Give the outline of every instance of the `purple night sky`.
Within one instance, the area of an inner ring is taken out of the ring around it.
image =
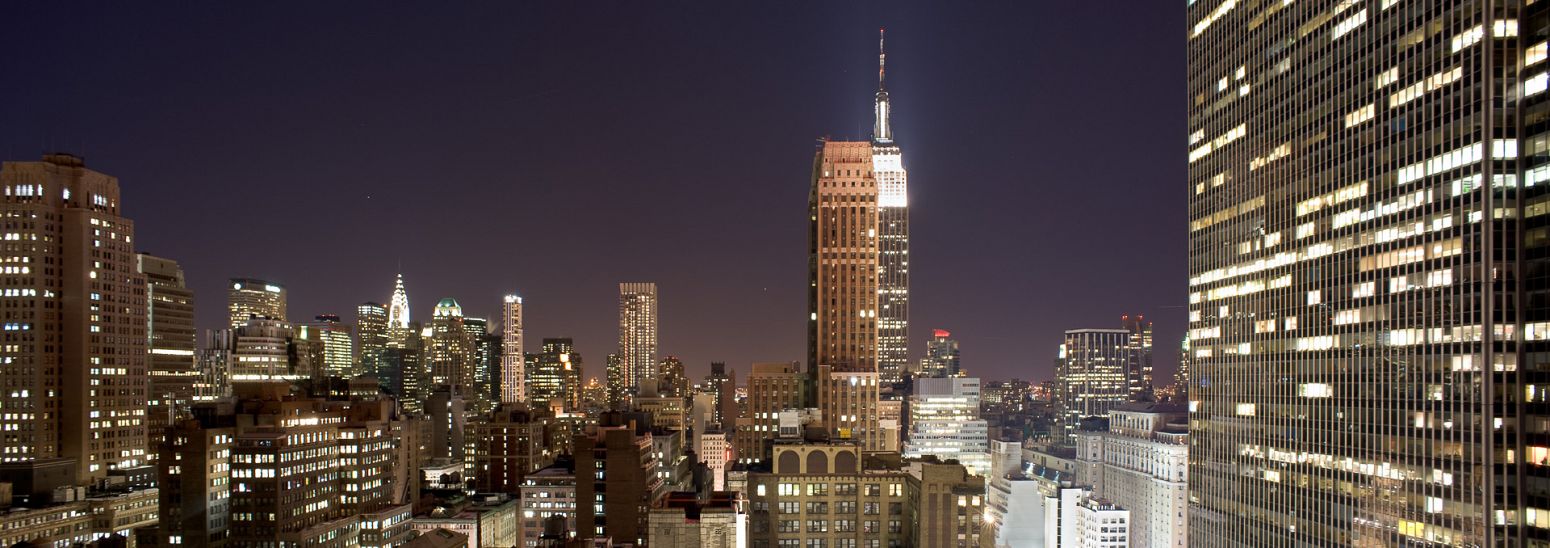
[[[286,284],[292,321],[335,312],[352,322],[358,302],[387,300],[401,263],[416,319],[428,318],[437,299],[454,296],[471,316],[493,317],[504,292],[522,293],[530,350],[544,337],[574,336],[589,376],[599,376],[617,341],[617,282],[656,281],[661,295],[661,352],[681,357],[698,378],[713,361],[726,361],[743,376],[750,362],[803,359],[806,197],[817,139],[865,139],[870,133],[877,27],[886,26],[894,128],[912,181],[912,354],[919,355],[932,328],[949,328],[962,343],[964,368],[981,378],[1048,378],[1063,329],[1118,326],[1121,313],[1142,313],[1155,321],[1159,380],[1170,377],[1185,328],[1185,11],[1180,3],[1138,2],[707,3],[705,7],[616,2],[486,3],[453,12],[438,3],[296,3],[285,9],[258,4],[15,3],[0,7],[0,159],[32,161],[51,149],[77,153],[93,168],[120,178],[125,212],[137,225],[137,248],[181,261],[196,292],[200,327],[222,325],[227,277],[258,277]]]

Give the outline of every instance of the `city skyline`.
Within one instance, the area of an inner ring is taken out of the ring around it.
[[[368,55],[382,40],[326,8],[277,41],[262,29],[275,20],[192,9],[178,15],[192,30],[147,36],[117,26],[168,15],[103,10],[71,15],[91,35],[136,45],[148,53],[105,56],[95,47],[44,37],[6,36],[0,58],[40,80],[7,91],[5,157],[26,160],[55,148],[82,155],[90,167],[118,176],[130,191],[129,214],[139,220],[139,248],[183,263],[196,296],[199,328],[220,327],[224,282],[233,277],[271,279],[286,285],[292,322],[330,312],[349,319],[359,302],[386,302],[392,277],[402,271],[411,293],[412,318],[427,318],[439,298],[455,297],[471,316],[497,320],[502,295],[520,292],[530,338],[573,337],[581,354],[594,356],[593,378],[616,343],[615,284],[632,279],[654,279],[663,288],[661,353],[680,356],[695,379],[717,360],[745,373],[752,362],[802,360],[802,232],[789,218],[808,190],[805,163],[819,137],[865,140],[872,133],[877,27],[888,27],[888,78],[898,143],[910,151],[912,264],[910,362],[918,359],[933,328],[951,329],[963,343],[964,368],[980,378],[1051,378],[1051,360],[1065,328],[1111,326],[1122,313],[1141,313],[1156,321],[1158,341],[1177,341],[1184,332],[1182,240],[1167,228],[1184,225],[1183,192],[1165,182],[1182,178],[1184,162],[1169,150],[1185,105],[1174,85],[1158,98],[1123,91],[1181,79],[1182,52],[1159,48],[1163,63],[1141,63],[1122,74],[1043,54],[1081,35],[1049,18],[905,6],[895,13],[850,6],[796,38],[788,35],[802,14],[774,9],[756,17],[708,8],[670,15],[629,8],[598,14],[587,40],[550,30],[511,32],[498,22],[566,21],[576,13],[491,12],[486,25],[409,8],[366,14],[372,24],[394,27],[399,17],[422,17],[431,47],[417,54],[389,47],[384,61]],[[1116,59],[1162,37],[1184,15],[1163,5],[1115,15],[1084,6],[1062,6],[1066,17],[1118,16],[1121,27],[1149,34],[1097,46],[1096,53]],[[1114,165],[1108,154],[1077,146],[1139,119],[1142,160]],[[444,244],[420,236],[447,222],[461,223],[458,232],[514,240],[518,253],[486,253],[471,238]],[[307,234],[316,244],[300,250],[285,237],[233,228],[266,209],[268,227],[330,226]],[[217,54],[244,70],[178,73],[155,53],[200,57]],[[636,143],[595,165],[568,152],[601,133]],[[1054,199],[1106,204],[1100,214],[1029,210],[1028,204]],[[291,70],[312,85],[254,89],[256,74]],[[629,230],[613,218],[635,202],[666,212]],[[697,138],[712,150],[696,168],[672,151]],[[85,75],[120,76],[125,69],[147,76],[117,77],[111,93],[83,87]],[[710,104],[680,83],[688,69],[705,78]],[[186,51],[186,42],[218,30],[224,36],[205,53]],[[1128,253],[1081,249],[1087,237],[1126,243]],[[1164,342],[1158,354],[1158,376],[1171,375],[1175,354]],[[29,7],[16,20],[52,18],[51,7]],[[445,82],[447,91],[430,91],[405,73]],[[1080,270],[1051,267],[1075,253],[1086,261]],[[1075,140],[1046,135],[1046,127],[1076,127]],[[1072,300],[1075,289],[1103,287],[1094,299]],[[230,189],[244,189],[240,206],[220,202]],[[523,204],[510,216],[487,204]],[[745,109],[754,127],[728,122]],[[718,29],[702,36],[681,31],[689,26]],[[364,93],[362,82],[399,91]],[[650,62],[629,49],[649,43]],[[619,257],[602,269],[602,248]],[[1071,74],[1082,83],[1051,80],[1054,74]],[[725,322],[727,307],[746,313]],[[683,59],[679,68],[654,57]]]

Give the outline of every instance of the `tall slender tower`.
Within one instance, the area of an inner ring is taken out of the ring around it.
[[[907,192],[907,176],[900,149],[894,142],[890,123],[891,103],[885,87],[883,32],[879,30],[879,88],[875,96],[874,111],[875,118],[872,142],[872,161],[878,196],[878,313],[877,360],[880,374],[885,383],[899,382],[908,366],[909,256],[909,222]]]
[[[523,334],[522,298],[514,294],[509,294],[504,297],[503,308],[501,368],[501,403],[518,403],[526,400],[525,373],[524,366],[525,359]]]
[[[619,356],[631,396],[655,396],[657,387],[658,296],[655,283],[621,283],[619,287],[620,293],[619,324]]]
[[[5,218],[4,255],[6,310],[4,345],[0,347],[0,378],[6,389],[0,392],[0,431],[4,431],[4,462],[41,461],[63,457],[76,460],[74,483],[84,485],[107,477],[110,471],[147,464],[147,307],[144,278],[137,272],[133,223],[121,215],[118,179],[86,168],[80,158],[65,154],[47,154],[39,162],[4,162],[0,167],[0,214]]]
[[[1536,546],[1550,538],[1550,437],[1550,367],[1549,269],[1550,131],[1545,21],[1550,3],[1492,0],[1260,2],[1197,0],[1186,5],[1187,111],[1188,220],[1188,295],[1190,350],[1189,542],[1193,546]]]

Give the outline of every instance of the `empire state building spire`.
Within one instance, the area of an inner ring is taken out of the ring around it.
[[[875,97],[875,117],[873,138],[874,142],[883,143],[891,143],[893,139],[889,122],[890,106],[889,97],[885,87],[885,66],[884,29],[879,28],[879,88]]]

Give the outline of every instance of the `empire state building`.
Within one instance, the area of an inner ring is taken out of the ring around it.
[[[891,105],[885,86],[883,37],[880,29],[879,54],[879,88],[876,94],[874,108],[875,118],[872,142],[873,168],[878,190],[878,278],[877,363],[882,382],[889,383],[900,381],[908,361],[909,261],[909,220],[907,194],[907,174],[903,165],[901,150],[894,142],[889,120]]]

